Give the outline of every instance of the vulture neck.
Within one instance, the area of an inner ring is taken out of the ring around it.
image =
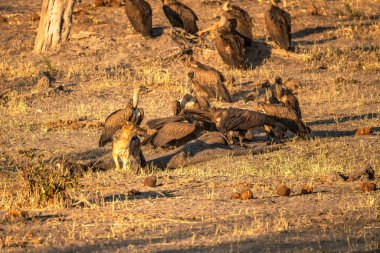
[[[133,94],[132,105],[133,109],[136,109],[138,104],[139,98],[140,87],[138,86],[137,85],[134,89]]]
[[[222,9],[226,12],[230,11],[231,9],[230,2],[228,1],[226,1],[223,5]]]
[[[271,0],[271,6],[279,7],[278,2],[275,0]]]

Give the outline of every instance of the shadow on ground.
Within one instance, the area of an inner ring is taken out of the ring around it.
[[[376,113],[368,113],[366,114],[355,115],[349,116],[344,116],[340,118],[336,119],[336,118],[329,119],[325,119],[308,122],[307,121],[307,125],[311,126],[315,125],[330,124],[342,123],[356,120],[371,119],[378,118],[378,114]]]

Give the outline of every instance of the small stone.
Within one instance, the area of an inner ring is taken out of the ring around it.
[[[104,0],[95,0],[94,5],[96,7],[105,6],[105,4]]]
[[[135,189],[132,189],[128,191],[127,194],[129,196],[135,196],[141,194],[140,191],[139,191]]]
[[[157,177],[153,175],[146,177],[144,181],[144,186],[155,187],[156,187],[157,181]]]
[[[0,16],[0,23],[4,23],[8,22],[7,18],[1,15]]]
[[[243,191],[240,196],[242,200],[246,200],[254,198],[253,197],[253,193],[249,190],[245,190],[247,191]]]
[[[361,188],[363,192],[371,192],[376,190],[377,188],[376,184],[372,182],[364,182],[361,184]]]
[[[356,131],[355,136],[358,136],[369,135],[373,134],[373,128],[371,127],[363,127],[361,128],[360,128]]]
[[[310,186],[305,186],[301,189],[301,193],[302,195],[309,194],[313,193],[313,188]]]
[[[238,192],[233,192],[231,195],[231,199],[240,199],[240,195],[241,196]]]
[[[277,194],[280,196],[289,196],[291,191],[291,189],[286,186],[287,185],[282,184],[278,186],[277,189]]]
[[[40,17],[37,13],[33,12],[30,17],[30,20],[33,21],[39,21],[40,19]]]
[[[28,212],[19,210],[17,209],[12,209],[6,214],[5,219],[9,222],[23,222],[27,221],[29,217]]]

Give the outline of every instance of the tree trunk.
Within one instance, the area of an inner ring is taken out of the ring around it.
[[[65,42],[68,38],[71,29],[72,21],[72,14],[74,5],[77,0],[43,0],[40,16],[41,17],[35,42],[34,51],[39,52],[44,51],[55,48]]]

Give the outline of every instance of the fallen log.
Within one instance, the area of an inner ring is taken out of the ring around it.
[[[210,132],[203,135],[197,139],[188,143],[185,145],[167,153],[158,155],[147,160],[147,165],[163,169],[173,169],[209,161],[224,156],[232,156],[232,157],[252,154],[256,154],[273,151],[281,149],[284,145],[268,145],[265,143],[258,143],[251,145],[248,147],[232,146],[227,144],[227,140],[221,133],[215,132]]]
[[[246,147],[242,147],[235,145],[228,145],[226,138],[224,135],[218,132],[208,132],[198,138],[180,147],[162,154],[158,154],[147,158],[147,167],[155,167],[161,169],[174,169],[208,161],[225,156],[236,157],[236,156],[251,155],[275,151],[284,147],[284,144],[272,145],[268,145],[264,142],[255,143],[246,145]],[[77,154],[69,156],[60,160],[49,161],[48,163],[56,164],[57,161],[63,164],[73,170],[73,172],[81,174],[81,172],[90,171],[103,171],[113,169],[115,166],[109,151],[97,149],[88,151],[87,154]]]

